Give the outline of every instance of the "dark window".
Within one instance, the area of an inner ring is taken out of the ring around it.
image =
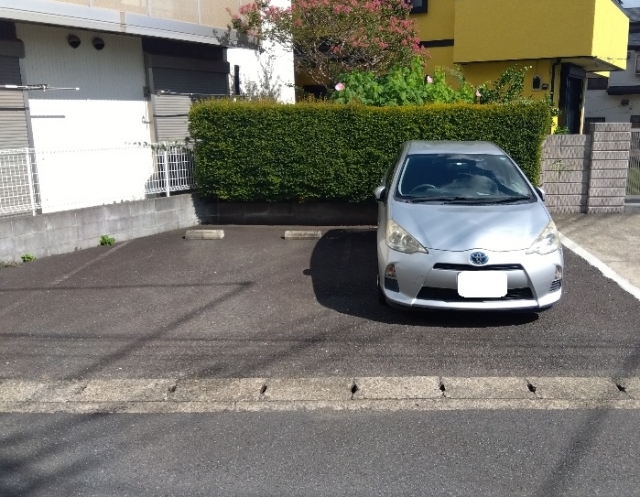
[[[408,1],[412,7],[411,14],[423,13],[427,13],[428,11],[428,0],[408,0]]]
[[[541,80],[540,76],[534,76],[532,82],[532,86],[533,90],[540,90],[541,88]]]
[[[605,77],[588,77],[587,90],[608,90],[608,83],[609,79]]]
[[[590,134],[593,132],[592,125],[596,123],[603,123],[607,120],[603,117],[587,117],[589,118],[585,118],[584,126],[583,130],[584,134]]]
[[[16,32],[15,23],[8,21],[0,20],[0,39],[5,40],[16,40]]]
[[[632,128],[640,128],[640,115],[632,115],[630,120],[632,125]]]

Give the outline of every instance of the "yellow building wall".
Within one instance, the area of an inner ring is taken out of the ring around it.
[[[454,47],[434,47],[426,49],[429,51],[429,58],[427,61],[425,70],[426,74],[433,74],[436,68],[441,67],[453,67],[453,51]]]
[[[626,69],[629,26],[629,20],[625,13],[620,10],[611,0],[596,0],[595,9],[595,17],[596,21],[594,26],[592,54],[599,58],[615,65],[621,69]]]
[[[604,18],[597,20],[599,38],[605,38],[599,34],[606,24],[609,30],[616,29],[627,33],[624,28],[629,24],[620,23],[620,15],[627,17],[609,0],[538,0],[534,1],[506,0],[455,0],[454,51],[454,61],[460,63],[478,61],[520,60],[564,57],[593,56],[595,14],[604,14]],[[608,49],[609,42],[599,41],[603,50]],[[617,41],[610,46],[617,47]]]
[[[521,61],[487,62],[466,64],[462,66],[462,70],[468,82],[476,86],[480,85],[486,82],[492,82],[497,79],[500,75],[510,67],[531,67],[526,74],[524,93],[524,97],[544,97],[545,93],[550,92],[551,76],[551,60],[523,60]],[[540,76],[542,84],[550,85],[547,91],[541,90],[534,91],[532,85],[534,76]]]
[[[441,40],[454,38],[455,13],[454,0],[429,0],[427,13],[416,14],[411,18],[416,22],[419,34],[421,40]]]

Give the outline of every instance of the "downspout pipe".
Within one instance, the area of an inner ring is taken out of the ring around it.
[[[551,73],[552,71],[551,78],[551,96],[552,104],[555,104],[555,86],[556,72],[556,68],[561,64],[562,60],[560,59],[556,59],[556,61],[552,64]],[[559,101],[558,104],[559,106]]]

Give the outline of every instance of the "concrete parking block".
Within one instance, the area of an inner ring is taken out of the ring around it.
[[[535,387],[535,395],[543,399],[569,399],[592,400],[619,399],[625,398],[625,394],[618,390],[614,381],[606,378],[553,377],[537,378],[528,378],[529,383]]]
[[[199,229],[194,230],[187,230],[185,235],[185,239],[190,240],[218,240],[224,238],[225,234],[224,230],[217,230]]]
[[[210,379],[186,380],[178,382],[177,387],[168,400],[178,402],[228,402],[251,401],[258,401],[260,397],[265,380],[258,378],[249,378],[245,379]]]
[[[441,379],[444,386],[444,397],[454,399],[472,399],[476,398],[489,399],[523,399],[530,398],[534,395],[529,391],[527,382],[524,378],[504,377],[483,377],[457,378],[445,377]]]
[[[286,230],[283,237],[287,240],[299,240],[316,239],[320,239],[322,235],[322,232],[318,230]]]
[[[440,389],[440,381],[438,377],[399,377],[395,378],[373,377],[356,378],[355,383],[358,389],[352,397],[357,400],[366,399],[425,399],[440,398],[444,395]]]
[[[350,400],[353,394],[352,390],[353,384],[352,380],[345,378],[329,378],[281,379],[274,379],[265,381],[266,389],[263,395],[263,399],[269,401],[331,401]]]

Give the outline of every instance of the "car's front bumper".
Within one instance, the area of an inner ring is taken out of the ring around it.
[[[560,300],[562,293],[562,281],[556,281],[556,266],[563,267],[563,259],[562,250],[543,256],[536,254],[527,255],[526,251],[494,252],[483,250],[489,257],[489,262],[486,267],[480,269],[471,265],[469,257],[476,249],[460,252],[454,252],[431,250],[429,254],[405,254],[389,249],[384,240],[379,240],[378,245],[379,272],[382,289],[387,300],[392,303],[407,306],[424,308],[470,310],[538,310],[546,308]],[[466,270],[499,270],[507,273],[508,296],[498,299],[466,299],[458,295],[457,284],[458,274]],[[395,264],[396,281],[385,279],[385,269],[390,264]]]

